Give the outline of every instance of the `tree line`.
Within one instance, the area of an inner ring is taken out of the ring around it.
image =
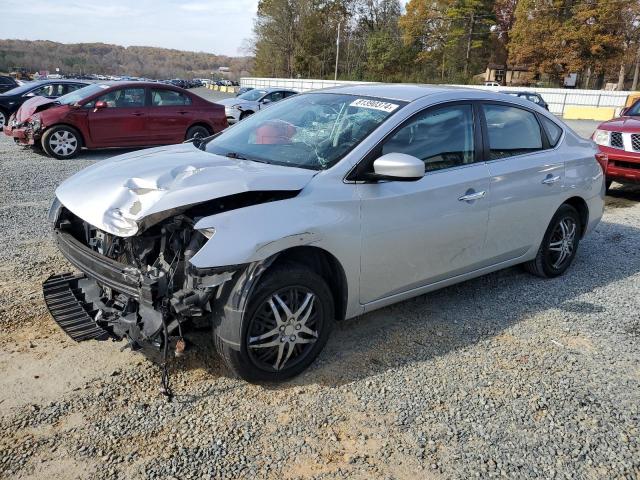
[[[561,85],[566,74],[579,74],[579,87],[600,88],[606,83],[615,83],[620,88],[637,88],[640,57],[640,2],[636,0],[411,0],[404,4],[397,0],[260,0],[254,26],[253,51],[255,58],[255,74],[261,76],[288,77],[333,78],[338,55],[338,78],[348,80],[396,81],[439,83],[477,83],[488,65],[529,71],[531,82]]]
[[[61,73],[68,75],[94,74],[105,75],[122,75],[151,78],[210,78],[212,71],[216,71],[221,66],[229,67],[233,78],[249,74],[252,68],[252,59],[248,57],[231,57],[200,52],[190,52],[171,49],[137,46],[124,47],[110,44],[96,43],[65,44],[46,41],[0,40],[0,72],[8,72],[15,68],[23,68],[31,72],[47,70],[53,73],[57,67]]]

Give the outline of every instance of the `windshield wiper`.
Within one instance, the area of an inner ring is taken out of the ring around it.
[[[224,155],[228,158],[229,158],[241,160],[248,160],[247,158],[240,154],[236,152],[229,152]]]

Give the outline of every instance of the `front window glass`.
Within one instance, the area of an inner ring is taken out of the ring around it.
[[[259,90],[255,89],[244,93],[244,94],[238,96],[239,99],[241,99],[249,101],[256,101],[258,100],[267,93],[265,90]]]
[[[397,152],[414,156],[424,161],[426,171],[433,171],[473,163],[474,159],[474,128],[472,107],[468,105],[453,105],[424,112],[418,114],[383,144],[382,154]]]
[[[631,116],[640,116],[640,101],[638,101],[630,107],[626,114],[626,115]]]
[[[251,116],[209,141],[205,148],[210,153],[274,164],[313,169],[327,169],[333,165],[381,124],[389,116],[403,106],[403,102],[379,99],[364,98],[351,95],[325,93],[299,95],[279,102],[271,108],[265,109]]]
[[[33,91],[33,96],[57,97],[63,95],[65,86],[64,84],[49,84],[41,87]]]
[[[540,128],[534,114],[524,109],[502,105],[483,105],[487,125],[490,148],[490,159],[494,160],[537,151],[542,149],[542,140]]]

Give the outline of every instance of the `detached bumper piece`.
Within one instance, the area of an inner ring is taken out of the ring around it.
[[[66,273],[49,277],[43,285],[44,300],[51,315],[57,324],[74,340],[78,342],[91,339],[106,340],[112,336],[107,331],[99,327],[94,320],[97,311],[91,302],[84,301],[87,296],[83,287],[91,289],[94,284],[83,275]]]

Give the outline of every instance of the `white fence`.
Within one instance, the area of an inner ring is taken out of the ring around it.
[[[498,87],[491,87],[472,85],[460,85],[461,87],[474,88],[496,91],[520,91],[525,90],[539,93],[548,104],[551,112],[558,115],[564,115],[565,105],[573,105],[597,107],[609,107],[620,108],[624,107],[628,96],[632,92],[624,91],[584,90],[580,89],[538,88]],[[374,82],[340,81],[326,80],[246,77],[241,79],[241,86],[259,88],[277,87],[284,88],[290,88],[300,92],[343,85],[350,85],[365,84]]]

